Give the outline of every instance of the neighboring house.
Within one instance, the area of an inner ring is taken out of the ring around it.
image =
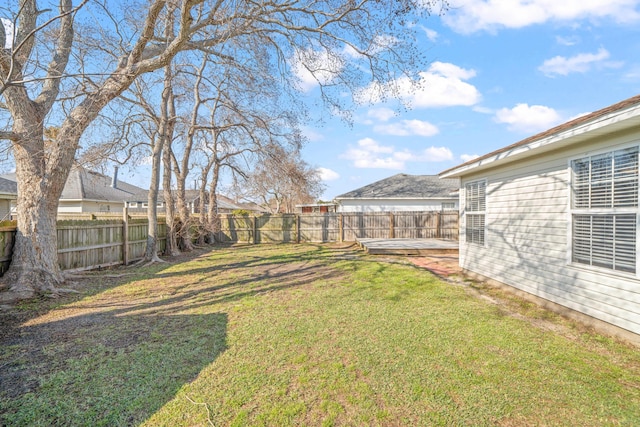
[[[258,204],[254,202],[234,202],[236,205],[240,207],[240,209],[247,211],[254,215],[261,215],[269,212],[268,210]]]
[[[127,205],[129,214],[146,214],[148,210],[148,200],[149,190],[139,189],[139,191],[134,194],[130,195],[126,200]],[[162,215],[165,211],[165,206],[164,197],[162,189],[158,190],[157,209],[157,213]]]
[[[315,204],[303,204],[295,206],[297,213],[330,213],[337,212],[337,205],[334,203],[319,203]]]
[[[612,332],[630,335],[627,331],[640,335],[640,258],[639,253],[640,207],[639,203],[640,99],[639,95],[556,127],[443,172],[442,178],[460,178],[461,223],[460,228],[460,264],[466,271],[518,289],[541,299],[537,300],[570,315],[579,313],[598,320],[591,323],[610,328]]]
[[[217,213],[226,214],[234,212],[232,211],[244,209],[237,204],[236,204],[229,198],[218,194],[216,197],[217,207]],[[185,196],[190,213],[200,213],[200,194],[199,190],[185,190]],[[208,190],[205,194],[205,213],[208,208],[209,198],[209,194]]]
[[[248,210],[255,213],[261,210],[246,204],[236,203],[228,197],[218,194],[217,197],[217,213],[224,214],[229,214],[237,210]],[[128,199],[129,209],[129,213],[139,213],[146,212],[148,205],[147,197],[149,192],[144,190],[132,196]],[[185,197],[188,209],[191,214],[198,214],[200,211],[200,195],[199,190],[185,190]],[[158,204],[158,212],[164,213],[165,209],[164,196],[160,189]],[[208,209],[208,192],[205,192],[205,209]]]
[[[117,213],[122,212],[125,202],[130,199],[132,195],[146,191],[140,187],[118,180],[116,167],[113,178],[79,166],[75,166],[71,170],[59,201],[58,213],[81,213],[106,212]],[[12,181],[16,181],[15,173],[2,176]]]
[[[0,221],[5,220],[11,220],[11,210],[12,202],[14,205],[17,197],[17,182],[4,178],[0,178]]]
[[[416,175],[398,174],[338,196],[334,199],[338,206],[338,212],[372,212],[395,211],[434,211],[458,209],[458,193],[459,179],[442,179],[435,175]]]

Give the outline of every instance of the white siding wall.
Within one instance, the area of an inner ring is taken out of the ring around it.
[[[377,212],[400,211],[440,211],[442,208],[442,203],[455,203],[455,209],[458,209],[458,199],[452,199],[416,200],[380,199],[360,199],[356,200],[340,200],[337,209],[338,212]]]
[[[589,267],[571,263],[569,253],[570,226],[569,203],[569,159],[596,151],[613,149],[633,141],[640,141],[640,136],[627,134],[604,142],[588,144],[582,144],[580,148],[532,159],[463,178],[461,184],[461,190],[460,265],[466,269],[636,333],[640,334],[640,276]],[[464,233],[464,183],[478,179],[487,179],[487,206],[485,247],[466,243]]]
[[[117,213],[121,213],[123,209],[124,203],[110,202],[76,201],[63,201],[65,200],[59,202],[58,211],[60,213],[91,213],[96,212]]]
[[[81,213],[82,211],[82,207],[80,202],[72,202],[60,201],[58,207],[58,212],[61,213]]]
[[[7,199],[0,199],[0,220],[10,220],[11,218],[10,213],[11,215],[11,200]]]

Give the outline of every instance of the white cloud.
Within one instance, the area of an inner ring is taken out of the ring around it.
[[[350,45],[345,45],[343,52],[348,56],[352,58],[361,58],[362,56],[355,48]]]
[[[367,112],[367,116],[378,120],[384,122],[388,121],[390,119],[395,116],[395,112],[388,108],[386,108],[382,107],[384,108],[379,108],[371,109]]]
[[[481,106],[475,106],[471,109],[474,111],[483,114],[494,114],[494,110],[490,108]]]
[[[528,104],[521,103],[510,109],[506,108],[499,109],[494,116],[494,120],[498,123],[503,123],[508,125],[508,129],[512,131],[525,132],[537,132],[545,130],[559,124],[562,120],[559,114],[552,108],[546,106],[536,105],[529,106]]]
[[[638,65],[634,65],[630,67],[630,68],[623,76],[624,79],[628,81],[636,81],[640,80],[640,66]]]
[[[434,62],[427,71],[419,73],[419,81],[412,81],[407,77],[401,78],[390,84],[392,86],[371,85],[358,94],[359,101],[377,103],[383,100],[382,94],[390,92],[392,87],[396,88],[401,99],[415,108],[430,108],[456,106],[471,106],[477,104],[481,97],[476,87],[465,81],[473,78],[476,74],[475,70],[462,68],[450,63]]]
[[[443,147],[435,147],[433,146],[428,148],[423,151],[423,156],[417,160],[438,162],[445,161],[453,159],[453,155],[450,149]]]
[[[451,152],[447,147],[433,147],[433,146],[416,153],[405,149],[396,151],[395,146],[385,146],[370,138],[365,138],[358,141],[357,147],[351,147],[343,154],[339,157],[353,161],[353,166],[357,168],[378,168],[400,170],[405,169],[406,162],[436,162],[450,160],[454,157]]]
[[[585,19],[589,20],[610,19],[618,23],[632,23],[640,20],[640,14],[637,9],[637,0],[481,0],[458,0],[443,18],[444,23],[460,33],[466,34],[481,31],[493,32],[503,28],[521,28],[536,24],[541,24],[552,21],[568,23]]]
[[[336,172],[330,169],[321,167],[317,169],[317,170],[319,174],[322,181],[331,181],[336,180],[340,178],[340,175]]]
[[[562,37],[564,36],[556,36],[556,42],[561,45],[566,46],[573,46],[579,43],[580,39],[576,36]]]
[[[332,55],[328,50],[321,50],[306,49],[296,51],[290,62],[294,74],[298,78],[301,90],[308,92],[315,88],[319,83],[326,84],[330,83],[337,74],[341,72],[344,67],[343,60],[339,55]]]
[[[427,121],[413,120],[403,120],[400,122],[394,123],[374,126],[374,131],[383,134],[399,136],[408,136],[415,135],[429,137],[439,133],[439,129],[435,126]]]
[[[594,66],[600,66],[610,68],[620,67],[623,63],[606,61],[610,55],[606,49],[600,48],[597,53],[581,53],[569,58],[558,56],[552,58],[545,61],[538,69],[548,76],[552,77],[556,75],[561,75],[565,76],[571,73],[583,73],[588,71]]]
[[[426,35],[428,40],[432,42],[434,42],[438,39],[439,35],[436,31],[429,28],[423,27],[422,28]]]
[[[320,141],[324,139],[324,135],[321,133],[311,128],[304,126],[300,129],[305,138],[306,137],[309,141],[316,142]]]
[[[462,154],[460,157],[461,161],[466,162],[473,160],[479,157],[479,155],[475,154]]]

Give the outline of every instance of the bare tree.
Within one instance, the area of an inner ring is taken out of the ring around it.
[[[57,263],[55,223],[58,201],[78,149],[81,136],[107,104],[127,89],[138,76],[165,67],[180,51],[197,49],[219,58],[227,57],[222,48],[232,40],[261,40],[282,69],[312,75],[320,86],[323,101],[332,108],[344,108],[343,89],[355,91],[375,82],[379,90],[378,97],[393,93],[394,87],[390,84],[401,73],[413,78],[420,69],[422,56],[411,44],[412,32],[405,22],[439,1],[419,0],[364,0],[357,2],[335,0],[271,2],[208,0],[149,0],[138,14],[103,0],[81,1],[74,6],[72,0],[61,0],[51,9],[34,0],[20,0],[14,9],[5,11],[16,28],[9,48],[0,50],[0,90],[6,109],[6,130],[0,133],[0,138],[10,141],[18,180],[18,226],[12,264],[3,279],[14,297],[27,298],[37,292],[55,294],[64,279]],[[50,142],[44,138],[44,128],[55,123],[59,129],[56,139]],[[173,37],[167,38],[164,29],[170,13],[175,14]],[[100,41],[92,49],[75,42],[77,35]],[[99,67],[83,55],[102,55],[103,62]],[[103,59],[114,50],[119,53],[117,60]],[[96,14],[110,22],[102,26]],[[80,17],[87,25],[75,24]]]
[[[264,152],[254,170],[249,174],[244,186],[244,198],[257,200],[272,213],[293,213],[296,204],[310,203],[317,200],[324,190],[319,173],[300,157],[299,150],[287,151],[280,146],[270,145]]]

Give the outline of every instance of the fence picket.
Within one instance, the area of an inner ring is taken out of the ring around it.
[[[318,213],[250,216],[244,215],[221,214],[222,229],[219,234],[220,241],[227,242],[261,243],[274,242],[323,242],[354,241],[359,238],[441,238],[451,240],[458,240],[458,211],[419,212],[368,212]]]
[[[431,212],[319,213],[249,216],[220,214],[222,228],[218,236],[221,242],[260,243],[315,242],[331,242],[354,241],[358,238],[440,238],[452,240],[458,240],[459,217],[457,211]],[[147,219],[116,220],[114,216],[101,220],[75,220],[70,224],[63,220],[57,227],[58,247],[58,260],[62,270],[83,270],[121,264],[140,259],[144,256],[147,238]],[[0,276],[7,269],[10,263],[16,227],[0,227]],[[159,221],[159,250],[164,250],[166,246],[166,223]]]

